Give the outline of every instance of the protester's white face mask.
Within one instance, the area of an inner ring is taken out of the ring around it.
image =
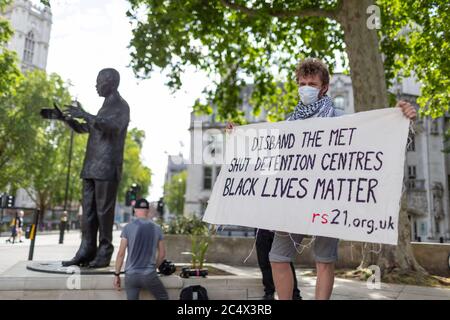
[[[303,103],[303,104],[308,105],[313,103],[317,101],[320,91],[320,89],[310,86],[300,86],[298,90],[299,95],[300,99]]]

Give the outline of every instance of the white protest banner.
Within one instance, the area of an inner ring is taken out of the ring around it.
[[[398,216],[403,182],[405,154],[409,125],[409,121],[398,108],[389,108],[331,118],[317,118],[295,121],[286,121],[275,123],[261,123],[237,127],[227,137],[225,154],[226,158],[215,184],[203,220],[217,225],[236,225],[311,235],[317,235],[349,240],[389,244],[397,244],[398,230]]]

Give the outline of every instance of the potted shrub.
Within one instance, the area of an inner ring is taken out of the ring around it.
[[[210,234],[211,234],[207,224],[194,215],[192,217],[178,216],[167,225],[163,226],[164,231],[170,234],[176,234],[189,235],[191,242],[191,251],[183,252],[181,254],[191,255],[191,263],[189,267],[182,268],[181,277],[197,276],[201,276],[205,277],[208,273],[208,269],[203,267],[206,260],[206,254],[211,241]]]

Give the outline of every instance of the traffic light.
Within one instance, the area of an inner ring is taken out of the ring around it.
[[[157,211],[161,217],[163,216],[164,212],[164,201],[162,197],[158,200],[157,207]]]
[[[134,206],[135,202],[137,199],[138,193],[140,189],[139,185],[135,184],[132,184],[130,188],[126,193],[125,205],[128,206]]]
[[[15,197],[11,195],[3,194],[0,198],[0,208],[13,208],[15,204]]]
[[[135,194],[132,190],[128,190],[126,193],[126,198],[125,205],[128,206],[133,206],[136,200],[136,192]]]
[[[13,208],[15,203],[15,197],[11,195],[7,195],[6,200],[6,208]]]

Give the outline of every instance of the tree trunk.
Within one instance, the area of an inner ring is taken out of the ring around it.
[[[337,20],[341,25],[344,32],[344,38],[348,57],[353,88],[355,112],[384,108],[388,107],[388,99],[384,71],[384,67],[381,54],[379,47],[379,41],[376,29],[371,30],[367,27],[367,23],[369,15],[366,12],[368,7],[373,4],[374,0],[343,0],[341,9],[337,15]]]
[[[385,274],[395,272],[393,273],[405,274],[418,273],[423,275],[427,274],[426,270],[418,263],[414,256],[410,240],[411,238],[410,224],[407,215],[407,210],[406,193],[404,192],[401,199],[401,203],[399,215],[399,227],[398,246],[388,245],[382,245],[381,249],[373,244],[365,244],[362,261],[358,269],[363,269],[374,264],[380,267],[381,271]]]
[[[407,209],[406,192],[402,194],[399,222],[398,228],[399,230],[398,246],[386,245],[383,246],[377,260],[377,264],[381,269],[387,272],[395,271],[404,272],[412,271],[426,274],[427,273],[423,267],[419,265],[414,256],[411,244],[411,234],[410,223],[407,214]]]
[[[358,112],[388,107],[388,95],[385,78],[383,61],[379,47],[379,41],[376,29],[368,29],[367,22],[369,16],[366,12],[368,7],[374,4],[374,0],[343,0],[342,7],[336,18],[343,28],[353,88],[355,111]],[[426,274],[425,270],[418,264],[414,256],[410,240],[410,223],[407,216],[406,194],[404,193],[401,200],[401,206],[399,216],[399,237],[397,246],[387,245],[382,245],[380,251],[380,245],[372,244],[365,244],[361,263],[359,268],[365,268],[374,263],[379,266],[383,274],[394,272]]]
[[[37,195],[37,199],[36,204],[40,211],[40,222],[43,222],[44,220],[45,212],[48,206],[48,200],[45,192],[38,192]]]

